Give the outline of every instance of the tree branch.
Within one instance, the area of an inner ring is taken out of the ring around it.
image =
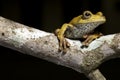
[[[89,79],[94,80],[106,80],[106,79],[101,73],[98,69],[96,70],[91,71],[88,75],[87,75]]]
[[[80,48],[81,44],[81,42],[80,41],[67,39],[68,41],[71,45],[69,50],[64,54],[63,52],[59,52],[58,49],[59,48],[58,44],[58,40],[56,36],[54,34],[45,32],[40,30],[23,25],[1,17],[0,18],[0,45],[16,50],[22,53],[30,55],[47,60],[51,62],[71,68],[81,73],[84,73],[89,79],[94,80],[105,80],[104,76],[100,73],[98,69],[96,69],[99,65],[105,61],[110,59],[119,57],[120,56],[119,51],[120,53],[120,34],[114,34],[100,37],[100,38],[95,40],[91,43],[89,47],[84,49]]]

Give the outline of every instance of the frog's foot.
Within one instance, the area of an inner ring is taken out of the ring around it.
[[[60,28],[59,30],[58,28],[55,32],[55,34],[57,37],[59,41],[59,51],[62,51],[66,53],[69,47],[70,47],[70,43],[67,41],[63,35],[59,35]]]
[[[87,48],[92,41],[98,38],[104,34],[101,33],[93,33],[95,34],[87,35],[89,36],[85,35],[87,36],[85,41],[82,42],[82,44],[81,48]]]
[[[66,53],[70,46],[70,43],[64,38],[62,38],[59,43],[59,51],[62,51]]]
[[[59,42],[59,51],[62,51],[66,53],[67,51],[70,46],[69,42],[62,36],[58,36]]]

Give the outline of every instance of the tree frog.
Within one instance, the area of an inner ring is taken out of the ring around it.
[[[64,23],[60,29],[56,29],[55,33],[59,41],[59,50],[62,50],[66,52],[67,48],[69,48],[70,44],[68,42],[65,38],[70,38],[77,39],[82,38],[86,39],[81,43],[85,46],[89,46],[90,43],[95,39],[101,36],[103,34],[101,33],[94,33],[94,29],[100,25],[101,24],[105,23],[106,21],[106,19],[102,12],[98,12],[95,14],[94,14],[90,11],[85,11],[80,15],[78,16],[73,18],[69,23]]]

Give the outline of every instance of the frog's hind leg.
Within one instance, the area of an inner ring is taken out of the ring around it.
[[[96,39],[103,35],[102,33],[93,33],[95,34],[91,34],[86,37],[85,41],[82,42],[82,47],[81,45],[82,48],[87,47],[88,47],[91,42]]]
[[[62,51],[66,52],[68,47],[70,46],[70,45],[65,38],[64,35],[65,32],[68,27],[73,27],[71,26],[73,25],[69,24],[66,23],[62,25],[61,29],[57,29],[55,32],[56,36],[58,37],[59,43],[59,50]]]

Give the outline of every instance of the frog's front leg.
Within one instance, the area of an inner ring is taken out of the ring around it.
[[[89,34],[84,36],[82,36],[86,38],[85,41],[82,42],[82,47],[81,45],[82,48],[87,47],[88,47],[91,42],[96,39],[103,35],[102,33],[96,33],[92,34]]]
[[[56,36],[58,37],[59,43],[59,50],[62,51],[66,52],[68,47],[71,45],[67,42],[67,41],[64,36],[64,34],[68,27],[73,27],[73,25],[65,23],[65,24],[62,25],[61,29],[57,29],[55,32]]]

